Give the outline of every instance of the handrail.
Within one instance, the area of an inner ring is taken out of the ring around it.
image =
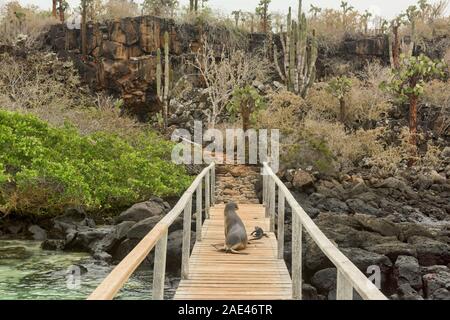
[[[351,300],[353,296],[353,289],[355,289],[363,299],[372,300],[388,300],[381,291],[330,241],[298,203],[283,182],[275,175],[267,162],[263,163],[263,202],[266,207],[266,216],[270,217],[271,223],[271,227],[275,219],[275,186],[277,186],[279,198],[278,205],[278,226],[280,226],[278,232],[278,242],[284,242],[284,202],[286,199],[292,210],[292,256],[292,269],[293,299],[301,299],[302,293],[302,230],[304,228],[324,254],[330,259],[337,269],[337,291],[336,298],[339,300]],[[279,243],[278,247],[283,249],[283,244]],[[282,255],[279,251],[279,258],[282,259]]]
[[[201,230],[202,216],[202,202],[197,200],[202,198],[202,182],[205,177],[205,202],[207,206],[214,203],[214,194],[215,186],[210,182],[215,182],[215,163],[213,162],[200,173],[193,182],[170,212],[165,216],[111,272],[88,298],[88,300],[109,300],[113,299],[129,278],[155,246],[156,248],[154,263],[153,286],[153,299],[158,300],[163,299],[167,241],[168,229],[181,214],[184,210],[183,237],[182,277],[186,279],[189,275],[188,265],[189,264],[191,216],[192,200],[193,194],[197,193],[196,217],[197,223],[197,230]],[[201,241],[201,236],[197,235],[197,241]],[[208,206],[205,211],[209,212]]]

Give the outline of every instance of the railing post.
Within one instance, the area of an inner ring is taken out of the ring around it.
[[[267,202],[266,195],[266,182],[267,178],[265,174],[264,175],[264,170],[263,168],[263,172],[262,176],[263,180],[262,185],[262,197],[263,205],[266,206],[266,200]]]
[[[353,300],[353,289],[352,285],[347,279],[341,271],[337,270],[337,285],[336,296],[336,300]]]
[[[210,172],[209,170],[206,174],[205,179],[205,208],[206,216],[209,220],[210,214],[209,216],[210,208]]]
[[[265,199],[265,203],[266,215],[267,217],[269,202],[268,192],[269,188],[269,182],[271,178],[270,177],[268,174],[266,174],[265,179],[264,191]]]
[[[211,205],[215,205],[215,186],[216,180],[215,167],[215,163],[211,170]]]
[[[276,195],[276,184],[273,178],[270,181],[270,191],[269,189],[270,195],[270,203],[269,208],[270,208],[269,212],[270,222],[270,231],[273,232],[274,232],[275,228],[275,215]]]
[[[183,229],[182,255],[181,278],[184,279],[188,279],[189,275],[189,259],[190,253],[191,231],[191,223],[192,193],[190,199],[188,202],[185,208],[184,207]]]
[[[200,181],[200,183],[197,187],[196,192],[196,241],[202,241],[202,184]]]
[[[298,300],[302,300],[302,225],[300,219],[297,212],[292,207],[292,271],[292,295],[293,299]]]
[[[278,223],[277,221],[278,228],[277,232],[278,246],[278,259],[283,259],[284,257],[284,235],[285,203],[285,196],[282,190],[282,188],[279,188],[278,193]]]
[[[167,228],[164,233],[156,245],[154,262],[153,285],[153,289],[152,300],[163,300],[164,298],[165,277],[166,261],[167,246],[168,232]]]

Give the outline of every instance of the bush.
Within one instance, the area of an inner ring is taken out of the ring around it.
[[[51,16],[51,12],[41,10],[35,6],[30,6],[24,7],[20,5],[18,1],[11,1],[0,8],[0,44],[14,45],[18,41],[19,35],[22,39],[22,44],[27,48],[31,48],[38,44],[38,39],[43,32],[49,29],[52,24],[58,23],[58,21]]]
[[[389,78],[389,70],[377,64],[373,63],[368,65],[362,73],[357,76],[349,77],[351,84],[351,88],[346,99],[346,119],[349,124],[363,124],[372,121],[377,121],[382,119],[386,116],[388,111],[392,106],[389,100],[389,94],[380,88],[380,84]],[[326,83],[317,83],[310,91],[306,98],[306,102],[308,109],[320,114],[322,119],[334,120],[339,118],[339,105],[338,101],[328,89]]]
[[[192,182],[183,167],[176,166],[170,160],[172,144],[161,139],[153,132],[142,132],[133,145],[115,134],[100,132],[84,136],[80,135],[76,129],[67,125],[62,128],[54,128],[33,116],[0,110],[0,163],[7,172],[0,170],[1,193],[3,198],[3,211],[27,214],[56,214],[68,205],[81,205],[90,210],[95,210],[126,206],[147,199],[152,195],[161,196],[171,196],[180,194]]]
[[[121,110],[123,101],[111,97],[102,93],[93,96],[87,87],[82,87],[78,73],[72,62],[59,60],[54,53],[36,52],[30,52],[25,59],[12,57],[8,54],[0,55],[0,105],[10,111],[14,111],[36,115],[40,119],[56,127],[63,127],[67,121],[75,126],[82,135],[86,135],[101,131],[115,134],[131,142],[136,140],[135,136],[141,134],[144,125],[134,119],[123,114]]]

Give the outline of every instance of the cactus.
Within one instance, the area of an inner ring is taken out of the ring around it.
[[[165,31],[164,38],[164,58],[165,62],[164,71],[164,88],[162,88],[162,72],[161,51],[159,47],[157,50],[157,55],[156,78],[156,84],[157,96],[159,100],[163,105],[163,109],[164,123],[165,127],[167,126],[168,112],[169,99],[170,81],[170,71],[169,48],[169,33]]]
[[[157,95],[160,101],[162,101],[163,98],[161,93],[162,75],[161,55],[161,51],[159,47],[157,50],[157,71],[156,69],[157,75]]]
[[[284,68],[281,68],[278,63],[278,52],[276,46],[274,46],[274,56],[276,68],[280,76],[285,83],[289,91],[299,94],[303,97],[305,97],[309,88],[311,87],[315,79],[316,68],[315,66],[318,54],[317,41],[314,29],[309,40],[308,38],[306,15],[302,11],[302,0],[299,0],[299,9],[297,22],[292,19],[292,11],[290,7],[287,19],[287,29],[284,37],[283,30],[281,30],[280,37],[282,45],[283,53]]]

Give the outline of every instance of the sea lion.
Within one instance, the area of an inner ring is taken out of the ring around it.
[[[224,215],[225,237],[225,241],[224,248],[219,250],[229,253],[238,254],[246,254],[238,252],[238,251],[246,249],[248,244],[248,239],[245,227],[242,221],[238,215],[236,211],[238,208],[237,203],[231,202],[225,206]]]

